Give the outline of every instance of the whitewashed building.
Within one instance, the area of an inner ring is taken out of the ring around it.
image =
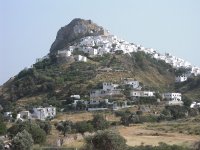
[[[68,50],[58,50],[57,55],[58,53],[58,57],[67,57],[71,56],[71,54],[72,52]]]
[[[187,77],[183,75],[184,76],[179,76],[175,77],[175,82],[177,82],[177,83],[186,81],[188,78]]]
[[[69,97],[76,99],[80,99],[80,95],[72,95]]]
[[[167,105],[182,105],[183,103],[182,98],[182,94],[180,93],[164,93],[163,96],[163,98],[167,100]]]
[[[194,102],[190,105],[190,108],[200,108],[200,103]]]
[[[31,119],[31,115],[29,111],[22,111],[17,114],[17,119],[21,119],[19,118],[24,119]]]
[[[49,107],[42,108],[42,107],[37,108],[33,108],[33,112],[32,117],[36,119],[43,120],[47,119],[48,118],[54,118],[56,114],[56,108],[51,106]]]
[[[154,93],[156,92],[150,91],[139,91],[131,90],[130,92],[130,96],[133,97],[154,97],[155,96]]]
[[[101,103],[101,102],[105,102],[106,104],[110,104],[109,103],[108,99],[91,99],[89,103],[92,105],[97,105]]]
[[[109,82],[110,83],[104,82],[103,85],[103,90],[105,91],[109,91],[116,90],[119,85],[118,84],[114,84]]]
[[[131,86],[131,88],[141,90],[142,87],[140,86],[139,81],[131,79],[132,78],[126,78],[128,79],[124,79],[124,84],[127,85]]]
[[[12,112],[4,112],[4,117],[8,117],[11,118],[12,116]]]
[[[181,102],[182,98],[181,99],[182,94],[180,93],[164,93],[163,96],[164,99],[171,100],[180,100]]]
[[[76,107],[77,105],[77,103],[81,103],[87,105],[88,103],[88,101],[82,100],[73,100],[75,101],[71,104]]]
[[[76,57],[75,55],[75,60],[78,61],[87,62],[87,57],[81,55],[77,55]]]

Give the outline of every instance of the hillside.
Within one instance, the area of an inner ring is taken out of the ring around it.
[[[183,93],[186,96],[191,99],[198,100],[200,99],[200,76],[195,77],[191,78],[186,81],[182,83],[175,84],[175,89],[179,92]]]
[[[12,101],[16,101],[22,99],[30,99],[41,94],[42,98],[49,99],[53,97],[59,100],[64,99],[68,96],[75,94],[79,94],[82,96],[88,96],[91,89],[94,89],[101,85],[102,82],[107,81],[111,81],[116,83],[120,83],[122,78],[133,78],[139,81],[144,84],[147,88],[163,90],[166,89],[169,84],[173,84],[174,78],[173,69],[168,65],[162,61],[158,61],[141,52],[133,53],[131,56],[127,55],[114,55],[108,54],[102,57],[89,58],[89,62],[78,62],[59,64],[55,63],[52,59],[47,59],[37,63],[33,65],[34,67],[26,70],[22,70],[10,83],[5,84],[2,88],[1,95],[1,99],[6,100]],[[113,70],[105,73],[102,68],[108,68],[108,67]]]
[[[139,81],[144,90],[151,90],[163,92],[174,91],[172,90],[183,92],[188,96],[195,95],[199,98],[199,86],[191,87],[193,81],[200,83],[199,82],[199,78],[174,86],[175,72],[174,66],[190,66],[190,64],[181,59],[176,58],[168,54],[164,56],[158,54],[154,49],[146,49],[141,46],[118,39],[116,36],[112,35],[102,27],[97,25],[90,20],[74,19],[67,25],[61,28],[58,32],[56,38],[51,47],[49,54],[35,63],[32,68],[25,69],[5,83],[0,89],[0,104],[5,107],[11,103],[9,102],[15,102],[20,105],[37,103],[39,104],[44,102],[55,105],[60,105],[59,100],[63,100],[71,95],[78,94],[84,99],[89,100],[89,93],[91,89],[97,89],[102,86],[102,82],[106,82],[121,83],[124,78],[133,78]],[[199,68],[194,68],[192,73],[196,73]],[[83,60],[78,61],[79,57]]]

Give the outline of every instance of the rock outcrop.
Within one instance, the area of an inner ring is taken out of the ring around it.
[[[67,25],[61,28],[58,32],[55,40],[51,46],[50,51],[50,53],[54,53],[58,50],[65,48],[67,46],[72,42],[79,39],[84,37],[87,36],[94,36],[103,35],[107,35],[109,34],[108,31],[103,28],[104,27],[99,26],[91,21],[92,20],[86,20],[78,18],[77,18],[75,19],[74,19]]]

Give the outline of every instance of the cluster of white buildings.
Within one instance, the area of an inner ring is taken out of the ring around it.
[[[165,55],[162,55],[156,52],[154,52],[153,55],[154,58],[160,60],[162,60],[169,64],[174,68],[176,69],[183,68],[187,68],[191,70],[189,71],[184,74],[180,76],[177,76],[175,79],[176,82],[183,82],[187,80],[187,78],[191,76],[192,75],[196,76],[199,75],[200,75],[200,68],[195,66],[191,66],[193,65],[187,61],[186,61],[183,59],[175,57],[168,53],[165,53]]]
[[[190,68],[191,70],[188,75],[192,75],[190,74],[196,75],[194,76],[200,75],[200,68],[192,66],[191,63],[180,58],[175,57],[168,53],[162,54],[158,53],[157,51],[152,48],[146,48],[140,45],[137,45],[118,38],[114,35],[108,34],[109,35],[89,36],[85,37],[79,40],[79,42],[60,50],[58,50],[57,55],[59,57],[65,58],[69,58],[74,57],[76,61],[81,61],[85,62],[87,61],[87,57],[79,55],[78,56],[74,56],[72,55],[75,50],[81,51],[87,54],[91,57],[97,56],[102,56],[103,54],[110,53],[114,53],[118,51],[120,51],[125,54],[135,52],[142,51],[147,54],[149,54],[154,58],[160,60],[162,60],[169,64],[174,68],[178,69],[179,68]],[[49,54],[40,59],[37,59],[36,62],[44,60],[49,58]],[[176,81],[178,82],[182,82],[187,78],[177,77]]]
[[[17,114],[16,119],[19,120],[24,121],[22,120],[31,119],[35,119],[44,120],[54,118],[56,115],[56,108],[51,106],[47,107],[38,107],[33,108],[32,112],[33,111],[31,114],[29,111],[21,111]],[[4,117],[7,117],[12,118],[12,112],[5,112],[4,115]]]

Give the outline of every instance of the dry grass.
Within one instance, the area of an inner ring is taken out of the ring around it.
[[[175,144],[185,146],[189,146],[196,142],[200,140],[200,136],[196,135],[189,135],[184,132],[180,133],[178,129],[181,128],[183,131],[184,127],[188,128],[188,126],[191,128],[196,126],[199,122],[199,117],[188,120],[181,120],[168,123],[167,122],[155,123],[149,123],[134,125],[129,127],[119,126],[114,129],[118,130],[121,135],[127,140],[127,144],[130,146],[137,146],[142,144],[147,145],[154,145],[154,146],[159,144],[159,142],[163,142],[169,144]],[[72,134],[67,136],[69,137],[64,137],[55,129],[54,125],[51,134],[47,136],[47,141],[44,146],[45,147],[51,146],[55,146],[58,139],[60,138],[64,139],[63,148],[79,148],[83,146],[84,144],[84,140],[82,135],[78,134]],[[93,116],[93,113],[89,112],[83,112],[81,113],[74,113],[68,114],[70,113],[62,114],[59,115],[53,120],[52,124],[53,126],[54,121],[66,120],[70,120],[73,122],[81,121],[86,120],[91,120]],[[104,113],[108,121],[119,121],[119,118],[115,117],[111,112],[109,113]],[[76,135],[78,138],[74,138]],[[170,129],[175,128],[172,130]]]
[[[64,120],[69,120],[73,122],[85,121],[92,120],[93,118],[93,114],[95,113],[89,112],[83,112],[81,113],[66,113],[58,114],[54,120],[52,121],[56,122]],[[110,113],[103,113],[105,116],[107,120],[112,121],[119,121],[120,119],[120,118],[115,116],[114,114]]]
[[[167,133],[163,131],[160,131],[150,130],[143,128],[147,125],[134,125],[136,126],[128,127],[119,127],[118,129],[121,135],[127,140],[127,144],[131,146],[142,145],[140,144],[149,145],[158,145],[160,141],[168,144],[173,144],[189,146],[195,142],[200,140],[200,138],[199,136],[189,135],[178,133]]]

